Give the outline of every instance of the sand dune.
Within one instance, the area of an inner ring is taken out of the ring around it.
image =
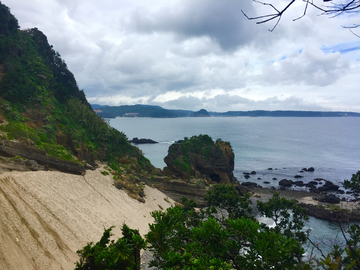
[[[121,226],[124,222],[131,228],[138,229],[142,235],[148,231],[148,224],[154,222],[150,214],[153,210],[159,210],[160,206],[165,209],[170,206],[173,201],[165,202],[166,195],[157,190],[147,186],[145,187],[146,203],[141,203],[131,198],[122,190],[115,189],[111,176],[102,176],[101,168],[95,171],[88,171],[85,176],[78,176],[54,171],[22,172],[7,172],[0,175],[0,269],[73,269],[78,258],[75,252],[89,242],[95,242],[99,240],[105,228],[115,225],[113,239],[121,236]]]

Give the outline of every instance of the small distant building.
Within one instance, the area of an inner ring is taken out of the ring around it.
[[[98,114],[98,113],[102,113],[102,110],[93,110],[94,112]]]
[[[138,117],[139,115],[139,113],[127,113],[123,114],[123,117]]]

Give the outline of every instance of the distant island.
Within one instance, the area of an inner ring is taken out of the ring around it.
[[[105,118],[128,117],[139,117],[162,118],[192,117],[210,117],[208,116],[217,117],[360,117],[360,113],[352,112],[315,111],[299,111],[283,110],[269,111],[265,110],[243,111],[213,112],[209,112],[204,109],[198,111],[184,110],[177,110],[165,109],[159,106],[147,105],[130,105],[114,106],[91,104],[94,111],[99,115]]]

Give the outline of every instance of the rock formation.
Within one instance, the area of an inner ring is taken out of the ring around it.
[[[222,183],[226,184],[235,183],[236,179],[233,174],[234,166],[234,153],[229,143],[219,140],[215,143],[208,135],[201,135],[197,136],[194,136],[189,139],[185,138],[185,140],[179,141],[169,146],[168,155],[163,159],[167,165],[164,169],[164,175],[180,177],[184,179],[188,179],[193,176],[196,177],[208,178],[215,183]]]

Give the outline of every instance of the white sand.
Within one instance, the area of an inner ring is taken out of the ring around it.
[[[52,171],[26,172],[13,172],[0,174],[0,269],[37,269],[74,269],[75,263],[78,259],[76,252],[89,242],[98,242],[105,228],[115,225],[113,239],[121,236],[121,227],[124,222],[131,228],[138,229],[142,235],[148,232],[148,224],[153,222],[153,218],[149,215],[152,211],[160,209],[159,204],[164,210],[174,202],[170,199],[171,204],[165,201],[166,195],[157,190],[147,186],[145,187],[146,203],[141,203],[131,198],[122,190],[116,189],[113,185],[113,180],[111,176],[104,176],[100,173],[102,169],[87,172],[85,176],[79,176]]]

